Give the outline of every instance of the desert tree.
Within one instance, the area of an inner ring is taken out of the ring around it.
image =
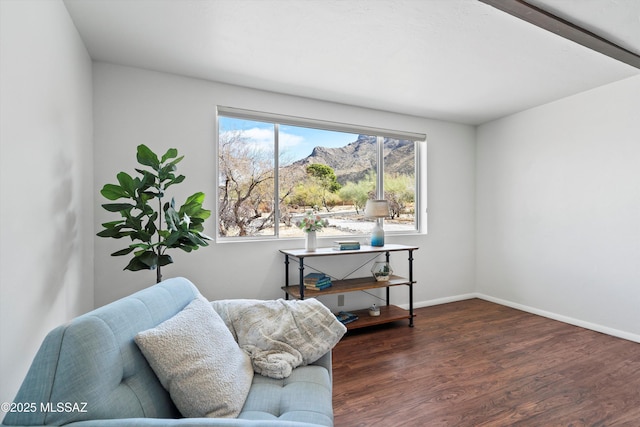
[[[341,186],[337,179],[334,169],[327,165],[318,163],[314,163],[307,166],[306,171],[309,178],[310,178],[311,184],[315,184],[320,202],[327,211],[330,211],[331,206],[335,205],[335,204],[338,199],[335,195],[339,190]]]
[[[240,131],[232,131],[220,135],[218,154],[219,176],[219,235],[224,236],[244,236],[253,235],[260,231],[273,225],[274,217],[273,207],[274,195],[274,163],[273,148],[256,145]]]
[[[391,218],[398,218],[405,210],[407,206],[415,201],[415,179],[413,176],[404,174],[390,174],[385,176],[384,189],[384,197],[389,203]]]

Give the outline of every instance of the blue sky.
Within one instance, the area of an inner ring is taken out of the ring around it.
[[[279,142],[281,151],[287,160],[294,161],[308,156],[316,146],[331,147],[341,147],[357,140],[358,134],[352,134],[285,125],[281,125]],[[242,131],[248,139],[258,146],[273,147],[273,124],[242,119],[219,117],[220,133],[231,131]]]

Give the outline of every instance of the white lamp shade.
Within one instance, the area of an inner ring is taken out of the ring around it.
[[[367,200],[364,212],[364,216],[368,218],[383,218],[389,216],[389,205],[387,200]]]

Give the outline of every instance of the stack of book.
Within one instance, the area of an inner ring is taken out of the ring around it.
[[[330,276],[326,275],[323,273],[308,273],[304,278],[304,284],[306,289],[316,290],[320,290],[325,289],[332,286],[331,280]]]
[[[358,316],[352,313],[344,311],[340,311],[336,316],[337,320],[344,324],[347,324],[352,322],[358,320]]]
[[[343,241],[336,241],[334,247],[335,250],[359,250],[360,248],[360,244],[358,241],[352,240],[345,240]]]

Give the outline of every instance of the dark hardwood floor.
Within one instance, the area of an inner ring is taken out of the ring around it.
[[[348,333],[333,351],[335,427],[386,426],[640,426],[640,344],[620,339],[477,299],[417,309],[414,328],[409,328],[406,321]]]

